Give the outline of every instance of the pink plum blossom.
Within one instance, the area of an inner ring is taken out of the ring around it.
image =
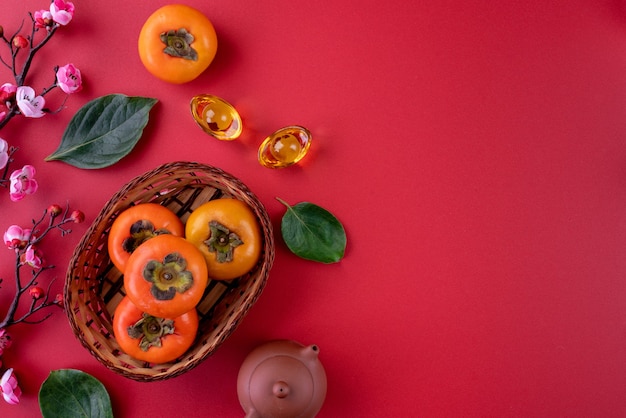
[[[5,83],[0,86],[0,121],[2,121],[6,116],[10,108],[12,108],[15,102],[17,88],[18,87],[10,83]]]
[[[35,249],[31,244],[26,250],[24,254],[24,258],[23,262],[29,265],[35,269],[41,269],[43,262],[39,251]]]
[[[72,20],[74,13],[74,4],[71,2],[63,0],[54,0],[50,6],[50,12],[54,21],[55,22],[62,26],[66,25]]]
[[[1,138],[0,139],[0,169],[2,169],[7,165],[9,158],[9,147],[7,141]]]
[[[9,348],[11,346],[12,342],[11,336],[6,332],[6,329],[0,329],[0,356],[2,356],[3,355],[5,350]]]
[[[15,249],[24,248],[28,242],[31,236],[32,230],[30,229],[24,229],[17,225],[11,225],[5,232],[3,236],[5,245],[10,249]],[[0,333],[0,337],[2,336]]]
[[[26,117],[35,118],[39,118],[45,115],[43,108],[45,105],[45,99],[41,96],[36,96],[34,89],[28,86],[17,87],[16,98],[17,104],[22,114]]]
[[[17,87],[16,96],[16,101],[20,110],[25,117],[38,118],[44,116],[43,108],[45,104],[45,99],[41,96],[36,96],[35,90],[28,86]]]
[[[15,170],[10,177],[10,197],[12,201],[18,201],[22,199],[27,195],[35,193],[38,188],[38,184],[34,177],[36,171],[32,165],[25,165],[19,170]]]
[[[17,86],[10,83],[5,83],[0,86],[0,102],[8,107],[9,107],[11,102],[15,99],[17,90]]]
[[[63,66],[58,69],[56,74],[57,82],[58,87],[65,93],[70,94],[80,91],[82,88],[82,82],[80,70],[70,63]]]
[[[22,393],[20,388],[19,388],[17,379],[14,373],[12,368],[8,368],[5,372],[0,380],[0,390],[5,401],[10,404],[15,405],[19,403],[19,398]]]
[[[39,29],[40,28],[45,28],[49,30],[52,26],[54,22],[52,15],[50,11],[45,9],[43,10],[35,11],[33,16],[35,23],[35,27]]]

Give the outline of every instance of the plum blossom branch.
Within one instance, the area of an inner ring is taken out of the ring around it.
[[[36,31],[39,29],[36,24],[36,21],[32,13],[28,13],[33,23],[31,33],[28,44],[29,49],[28,54],[22,68],[21,72],[17,73],[15,65],[15,61],[13,61],[13,71],[16,83],[19,86],[23,85],[35,55],[52,37],[58,28],[58,24],[51,25],[51,28],[47,32],[44,38],[39,43],[35,45],[34,42]],[[15,55],[19,49],[17,47]]]
[[[22,33],[26,22],[23,20],[16,31],[10,36],[5,33],[4,28],[0,25],[0,47],[3,43],[8,49],[10,59],[0,56],[0,63],[9,69],[13,78],[13,82],[6,82],[0,86],[0,130],[16,116],[21,115],[27,118],[40,118],[49,113],[56,113],[62,110],[69,95],[81,91],[82,87],[82,78],[80,70],[71,63],[61,66],[54,66],[54,83],[43,89],[39,95],[33,87],[25,84],[34,59],[39,50],[45,46],[59,29],[69,24],[73,19],[75,7],[72,2],[64,0],[52,0],[48,9],[44,9],[28,13],[31,22],[29,34]],[[36,192],[36,184],[29,180],[29,184],[35,185],[29,189],[24,188],[26,178],[32,179],[32,175],[23,174],[33,166],[25,166],[20,170],[12,171],[10,183],[11,187],[10,195],[12,201],[19,201],[26,195]],[[7,177],[10,173],[9,166],[13,159],[7,158],[8,150],[2,148],[4,140],[0,138],[0,171],[0,186],[7,188]],[[57,87],[66,95],[60,107],[56,110],[46,109],[46,95]],[[18,148],[11,147],[11,156]],[[18,61],[20,56],[24,57],[19,66]],[[17,187],[17,191],[13,190],[13,186]]]
[[[52,301],[49,297],[54,279],[50,280],[45,291],[39,285],[40,278],[44,272],[54,268],[54,265],[46,265],[43,260],[43,256],[36,246],[53,230],[59,230],[62,237],[72,232],[65,224],[72,223],[79,223],[84,221],[84,215],[81,211],[75,210],[70,212],[69,203],[64,210],[58,204],[53,204],[43,212],[42,216],[37,220],[33,219],[31,228],[23,228],[17,225],[11,225],[5,232],[3,238],[6,246],[15,252],[15,294],[4,318],[0,323],[0,366],[2,366],[1,358],[5,351],[12,344],[12,340],[6,328],[19,323],[28,324],[35,324],[43,322],[51,316],[51,311],[39,318],[32,317],[36,313],[52,306],[62,307],[62,297],[59,293]],[[17,377],[12,368],[7,368],[0,378],[0,393],[6,402],[13,405],[19,404],[22,393],[18,383]],[[24,312],[17,314],[20,307],[20,299],[28,292],[31,298],[29,306]],[[29,278],[22,281],[22,269],[29,269],[31,274]]]
[[[62,237],[68,234],[72,231],[66,227],[67,223],[79,223],[84,221],[84,215],[81,211],[75,210],[69,213],[69,205],[63,210],[60,206],[55,204],[46,209],[39,220],[33,220],[32,228],[23,228],[18,225],[12,225],[4,232],[4,242],[8,249],[15,250],[15,293],[12,301],[4,317],[0,323],[0,331],[18,323],[38,323],[48,318],[48,315],[38,320],[31,320],[32,315],[41,310],[53,306],[60,306],[61,302],[60,296],[51,301],[48,296],[52,281],[48,284],[47,293],[39,286],[39,278],[44,272],[54,268],[54,265],[45,265],[42,254],[38,251],[38,244],[50,233],[55,230],[59,231]],[[32,299],[29,307],[26,312],[18,316],[18,311],[21,297],[28,291]],[[23,280],[22,275],[22,269],[30,269],[30,278]]]
[[[0,60],[12,73],[15,84],[7,83],[3,86],[16,90],[8,93],[18,93],[21,97],[1,97],[0,110],[0,129],[7,124],[12,117],[21,113],[26,117],[39,117],[43,116],[45,102],[42,95],[38,96],[34,94],[34,90],[30,87],[25,85],[25,81],[31,67],[34,57],[41,48],[46,45],[60,27],[65,26],[73,19],[74,11],[74,3],[64,0],[54,0],[50,5],[49,10],[40,10],[33,13],[29,12],[31,23],[30,35],[25,36],[21,34],[24,24],[23,20],[17,31],[7,39],[3,29],[0,25],[0,39],[8,46],[11,59],[10,63],[0,56]],[[45,89],[45,94],[58,85],[67,95],[81,90],[82,81],[79,70],[71,64],[61,67],[55,67],[56,81],[51,87]],[[26,54],[22,67],[18,68],[17,57],[24,50]],[[45,30],[45,35],[37,41],[37,33],[41,30]],[[26,87],[26,90],[19,91],[21,87]],[[34,112],[32,107],[37,108]]]

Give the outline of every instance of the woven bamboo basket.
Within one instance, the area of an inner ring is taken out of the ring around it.
[[[233,332],[259,297],[266,283],[274,258],[274,243],[272,226],[265,208],[253,193],[241,181],[218,168],[191,162],[175,162],[166,164],[133,179],[115,194],[106,204],[84,235],[73,253],[68,269],[64,286],[64,299],[65,311],[75,335],[87,350],[102,364],[117,373],[134,380],[148,382],[171,378],[182,374],[196,366],[212,354]],[[125,354],[118,345],[112,331],[112,316],[117,305],[125,295],[122,274],[110,261],[107,249],[108,232],[114,220],[123,210],[138,203],[151,202],[158,203],[171,209],[185,222],[190,213],[201,204],[222,197],[232,197],[243,201],[251,207],[258,219],[264,240],[260,259],[256,266],[244,276],[228,281],[210,281],[200,302],[197,307],[200,319],[198,334],[192,347],[182,356],[175,361],[164,364],[152,364],[137,360]]]

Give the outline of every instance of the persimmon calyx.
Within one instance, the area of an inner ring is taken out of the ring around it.
[[[139,346],[142,351],[147,351],[152,347],[162,347],[162,338],[168,335],[173,334],[175,330],[173,319],[158,318],[143,312],[142,318],[132,325],[128,327],[127,331],[129,336],[134,339],[140,339]]]
[[[146,219],[142,219],[137,221],[130,226],[130,236],[123,240],[122,247],[128,254],[133,252],[144,242],[158,235],[167,234],[170,232],[165,229],[155,229],[155,227],[151,221]]]
[[[165,44],[164,53],[173,57],[196,61],[198,60],[198,56],[197,52],[191,45],[194,41],[195,37],[184,28],[181,28],[177,30],[169,30],[160,34],[161,41]]]
[[[214,220],[209,222],[210,234],[209,238],[203,242],[207,245],[209,252],[217,254],[216,255],[217,262],[224,263],[232,261],[234,256],[234,249],[244,243],[235,232],[231,232],[227,227],[220,223]]]
[[[187,261],[177,252],[167,254],[164,258],[163,262],[156,260],[149,260],[146,264],[143,270],[143,276],[146,281],[152,283],[151,290],[152,295],[158,300],[172,300],[177,293],[183,293],[190,289],[193,285],[194,281],[191,271],[187,270]]]

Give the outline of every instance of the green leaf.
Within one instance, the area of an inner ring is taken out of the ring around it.
[[[131,152],[141,136],[149,118],[149,111],[157,103],[157,99],[142,97],[131,97],[120,94],[111,94],[93,100],[84,105],[72,118],[64,133],[59,146],[55,152],[45,158],[46,161],[59,160],[79,168],[92,169],[107,167],[115,163]]]
[[[112,408],[109,395],[102,383],[90,375],[79,370],[67,369],[52,371],[42,385],[39,392],[39,403],[43,418],[113,418]]]
[[[332,263],[340,261],[344,256],[346,244],[346,236],[344,228],[337,218],[324,208],[308,202],[302,202],[292,206],[277,197],[280,202],[286,206],[287,210],[282,219],[281,230],[284,241],[290,250],[299,257],[310,260],[325,263]]]

